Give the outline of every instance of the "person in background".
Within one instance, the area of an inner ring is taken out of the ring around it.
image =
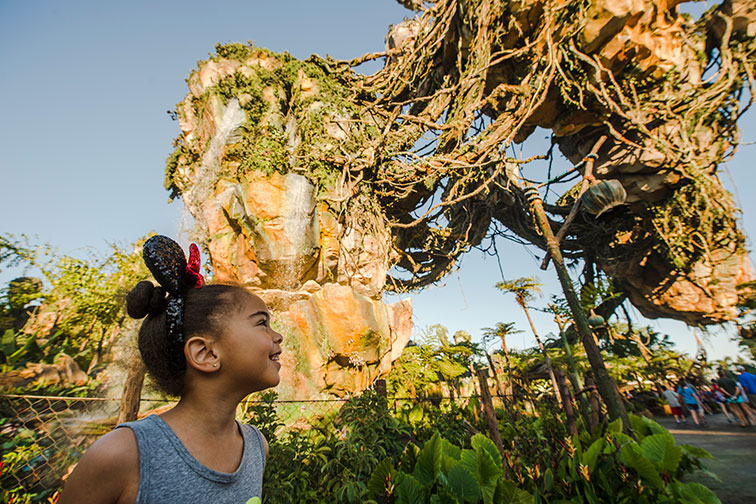
[[[749,404],[749,399],[744,387],[743,387],[742,383],[738,382],[736,384],[738,393],[737,396],[737,400],[739,404],[742,409],[745,416],[747,418],[751,425],[756,425],[756,414],[752,408]]]
[[[719,377],[717,383],[722,390],[724,391],[727,399],[728,406],[738,420],[740,427],[747,427],[748,423],[746,411],[742,406],[744,401],[739,392],[738,386],[735,380],[728,376],[724,369],[720,368],[717,371]]]
[[[737,381],[741,384],[747,395],[748,402],[752,408],[756,405],[756,375],[746,371],[742,365],[737,365],[736,370],[738,373]]]
[[[729,423],[733,423],[734,421],[728,410],[727,405],[727,397],[725,392],[718,384],[716,380],[712,381],[711,390],[712,395],[715,401],[720,407],[722,411],[727,419]]]
[[[701,400],[694,386],[691,383],[687,382],[681,382],[677,391],[682,398],[687,408],[690,412],[696,425],[706,426],[707,425],[703,416],[703,407],[701,403]]]
[[[671,386],[667,385],[662,392],[662,394],[665,400],[670,407],[672,413],[678,425],[682,423],[687,424],[687,420],[684,415],[680,402],[680,398],[678,394],[673,390]]]

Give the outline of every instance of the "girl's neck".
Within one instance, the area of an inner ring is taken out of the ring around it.
[[[238,431],[235,420],[238,401],[227,397],[222,397],[215,394],[204,394],[196,392],[184,394],[175,407],[160,416],[171,426],[180,430],[189,430],[202,433],[209,436],[226,436],[230,434],[235,435]]]

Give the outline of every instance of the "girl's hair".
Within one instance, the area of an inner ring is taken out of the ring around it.
[[[127,296],[127,312],[133,318],[138,319],[146,317],[139,330],[138,345],[141,356],[151,377],[158,388],[169,395],[180,396],[183,391],[186,363],[182,345],[169,341],[166,325],[166,291],[160,286],[156,286],[148,281],[140,281]],[[183,323],[183,331],[184,341],[199,333],[221,335],[224,331],[225,326],[223,321],[230,312],[241,309],[243,299],[248,293],[242,286],[226,284],[214,284],[190,289],[184,294]]]

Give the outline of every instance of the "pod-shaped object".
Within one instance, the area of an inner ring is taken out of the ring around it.
[[[588,323],[590,327],[595,328],[601,327],[605,325],[605,320],[602,316],[595,314],[594,314],[589,318],[588,319]]]
[[[627,198],[627,192],[619,181],[615,179],[608,180],[602,180],[595,183],[590,186],[581,197],[581,202],[585,210],[589,213],[597,217],[608,210],[617,206],[624,204]]]

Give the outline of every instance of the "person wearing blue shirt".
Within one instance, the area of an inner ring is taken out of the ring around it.
[[[745,371],[745,368],[741,365],[737,365],[736,368],[739,374],[737,378],[738,382],[742,385],[748,397],[750,406],[753,407],[756,403],[756,376],[749,372]]]
[[[681,382],[677,391],[680,395],[687,408],[690,412],[696,425],[707,425],[703,417],[703,410],[701,401],[696,390],[693,385],[687,382]]]

